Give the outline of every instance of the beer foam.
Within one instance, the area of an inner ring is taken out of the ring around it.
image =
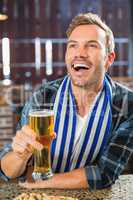
[[[54,112],[50,110],[44,109],[46,110],[42,110],[32,111],[29,113],[29,116],[42,117],[46,117],[54,115]]]

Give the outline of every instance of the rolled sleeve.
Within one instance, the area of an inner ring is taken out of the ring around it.
[[[12,148],[11,149],[11,144],[7,144],[3,147],[4,148],[0,150],[0,161],[2,159],[4,155],[5,155],[9,152],[10,152]],[[10,179],[10,177],[7,177],[3,172],[0,167],[0,179],[4,180],[5,181],[9,181]]]
[[[89,185],[90,190],[101,189],[103,187],[102,183],[102,179],[100,171],[98,167],[93,165],[91,166],[89,166],[85,167],[85,170],[87,178]]]
[[[0,159],[6,154],[11,151],[12,147],[11,149],[11,144],[8,144],[4,145],[3,149],[0,150]]]

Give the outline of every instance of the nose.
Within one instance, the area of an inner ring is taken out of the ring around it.
[[[88,55],[88,53],[85,47],[78,47],[76,50],[76,57],[81,57],[86,58]]]

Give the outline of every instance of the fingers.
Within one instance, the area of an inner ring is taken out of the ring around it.
[[[24,141],[31,145],[34,149],[41,150],[42,150],[43,146],[43,145],[36,140],[36,133],[27,125],[26,125],[22,127],[22,131],[25,135],[25,137],[26,141]]]
[[[50,133],[50,136],[53,141],[56,137],[56,134],[57,133],[54,132]]]
[[[31,153],[33,152],[33,148],[34,149],[40,150],[39,151],[43,149],[43,145],[36,141],[36,136],[35,132],[31,129],[30,128],[30,127],[26,125],[27,126],[22,127],[22,129],[18,131],[17,131],[16,135],[13,139],[13,141],[12,145],[13,151],[20,153],[24,153],[26,151]]]
[[[36,134],[28,125],[24,125],[22,128],[22,130],[27,136],[28,138],[28,136],[33,139],[36,139]]]
[[[28,152],[28,145],[23,141],[25,140],[22,140],[20,136],[15,137],[13,138],[12,149],[16,152],[18,152],[23,153],[26,149]]]
[[[43,188],[47,188],[46,187],[47,180],[43,181],[41,181],[31,182],[25,181],[27,182],[19,182],[19,186],[29,189]]]
[[[23,182],[19,182],[19,186],[23,187],[28,189],[37,188],[35,183],[27,182],[28,181],[25,182],[21,183]]]

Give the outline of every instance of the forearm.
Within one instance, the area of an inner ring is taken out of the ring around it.
[[[22,156],[14,152],[10,152],[6,154],[1,160],[1,169],[4,173],[7,176],[11,178],[15,178],[21,175],[22,175],[22,174],[24,171],[26,167],[28,161],[31,155],[29,154],[25,155],[27,156]]]
[[[34,183],[29,183],[27,182],[19,184],[24,187],[31,188],[50,188],[67,189],[72,189],[87,188],[89,187],[88,184],[85,172],[86,171],[82,168],[78,169],[77,169],[70,172],[56,174],[55,173],[53,177],[47,180],[43,181],[38,181]]]
[[[81,188],[88,188],[88,184],[86,176],[85,171],[83,168],[81,169],[82,168],[74,170],[73,171],[64,173],[57,174],[56,173],[50,181],[50,178],[47,184],[49,185],[47,186],[53,188],[55,187],[58,188],[66,188],[70,189]]]

